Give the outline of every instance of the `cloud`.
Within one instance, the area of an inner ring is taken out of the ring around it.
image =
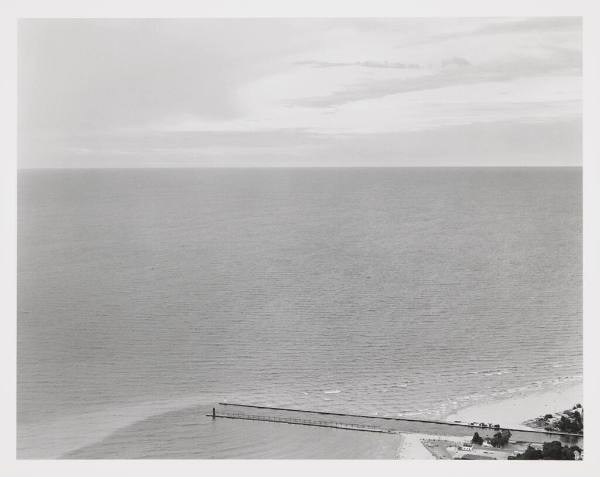
[[[19,122],[22,128],[57,129],[72,131],[110,129],[144,125],[169,116],[186,115],[218,120],[237,117],[245,113],[236,92],[245,84],[278,71],[287,64],[285,56],[301,50],[313,35],[309,30],[304,36],[295,32],[302,24],[264,20],[217,20],[213,19],[167,20],[140,19],[134,20],[117,19],[103,20],[93,19],[47,20],[20,20],[19,27]]]
[[[470,34],[476,36],[502,33],[531,32],[555,32],[564,31],[581,30],[582,24],[582,17],[564,17],[542,17],[526,19],[508,19],[500,22],[496,22],[480,27]]]
[[[305,130],[277,129],[259,132],[222,131],[152,133],[123,134],[109,142],[106,137],[84,136],[62,142],[30,143],[22,152],[26,167],[36,167],[52,158],[52,163],[59,167],[188,167],[219,166],[223,167],[284,166],[441,166],[493,166],[580,165],[581,151],[581,119],[534,121],[503,121],[458,125],[411,132],[356,134],[320,134]]]
[[[372,158],[374,164],[394,165],[401,161],[403,165],[416,166],[446,165],[451,166],[517,166],[562,165],[579,166],[581,159],[581,141],[582,127],[580,118],[541,121],[502,121],[483,123],[476,123],[436,128],[413,132],[374,134],[347,136],[336,143],[337,154],[346,156],[350,161],[365,162]]]
[[[317,68],[334,68],[359,67],[381,69],[419,70],[426,68],[425,66],[415,63],[409,63],[390,61],[377,61],[371,60],[348,62],[338,62],[311,60],[306,60],[295,62],[296,65],[309,66]],[[459,67],[470,66],[471,64],[467,59],[460,57],[455,57],[441,61],[441,67]]]
[[[462,67],[471,66],[471,64],[467,59],[460,57],[455,57],[442,61],[442,66],[445,67]]]
[[[468,60],[456,57],[446,60],[442,63],[446,68],[439,69],[430,74],[414,77],[364,81],[339,90],[327,95],[304,98],[288,103],[289,106],[296,106],[318,108],[338,106],[357,101],[361,101],[410,92],[431,90],[460,85],[465,85],[492,82],[502,82],[522,78],[556,74],[581,75],[581,52],[565,48],[554,48],[549,51],[549,56],[545,58],[519,57],[477,65],[471,64]],[[448,68],[448,66],[458,66],[458,68]]]
[[[320,68],[352,67],[378,68],[389,69],[421,69],[423,66],[413,63],[407,63],[388,61],[366,61],[344,62],[338,62],[316,61],[309,60],[305,61],[301,61],[294,63],[298,65],[305,65]]]
[[[581,32],[582,26],[582,17],[535,17],[525,19],[519,18],[487,19],[489,18],[479,19],[485,24],[468,28],[459,28],[455,31],[436,34],[420,39],[412,39],[396,45],[401,48],[412,46],[434,44],[459,39],[471,39],[499,35],[512,35],[524,33],[543,34],[547,34],[574,33]],[[469,25],[478,20],[477,18],[471,18],[467,25]]]
[[[372,152],[376,160],[398,153],[389,163],[402,166],[414,157],[435,157],[413,141],[425,141],[438,148],[439,164],[456,161],[452,147],[464,154],[461,144],[444,135],[442,127],[456,126],[454,133],[471,134],[478,122],[492,145],[509,157],[508,148],[520,155],[521,139],[506,143],[494,140],[496,131],[519,139],[518,131],[499,124],[501,120],[523,125],[523,131],[542,131],[532,119],[547,121],[569,120],[580,113],[581,20],[576,18],[508,19],[484,18],[408,19],[337,19],[23,20],[19,23],[19,165],[26,166],[119,165],[119,157],[129,166],[221,163],[228,164],[288,164],[286,157],[302,163],[331,159],[330,165],[345,165],[345,157],[362,164]],[[497,121],[497,130],[482,125]],[[394,45],[404,42],[401,52]]]

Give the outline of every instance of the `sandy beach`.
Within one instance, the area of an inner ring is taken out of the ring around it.
[[[440,439],[449,440],[457,442],[461,442],[465,438],[458,437],[442,436],[444,437],[434,435],[415,433],[402,434],[402,443],[399,449],[398,459],[419,460],[435,460],[436,458],[422,443],[422,439],[433,440]]]
[[[522,424],[528,420],[549,413],[553,413],[567,409],[578,403],[582,403],[583,399],[582,382],[562,389],[555,389],[481,404],[464,408],[453,414],[446,416],[446,421],[481,422],[493,422],[509,428],[528,430],[532,428]],[[442,436],[414,433],[403,434],[398,456],[399,459],[435,459],[434,455],[423,445],[422,440],[433,440],[461,442],[466,439],[462,437]]]
[[[446,421],[481,422],[490,422],[517,429],[531,429],[524,425],[524,421],[546,414],[565,410],[583,401],[583,395],[582,382],[562,389],[557,389],[515,397],[509,399],[490,402],[464,408],[453,414],[446,416]]]

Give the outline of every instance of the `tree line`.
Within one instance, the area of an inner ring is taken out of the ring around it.
[[[523,453],[508,457],[509,460],[575,460],[576,452],[581,454],[582,450],[577,446],[572,446],[562,445],[560,441],[544,442],[542,449],[537,449],[531,446],[529,446]]]

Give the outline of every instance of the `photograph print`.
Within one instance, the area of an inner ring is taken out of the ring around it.
[[[17,340],[17,459],[338,459],[583,460],[582,205],[582,21],[580,17],[21,19],[18,23]]]

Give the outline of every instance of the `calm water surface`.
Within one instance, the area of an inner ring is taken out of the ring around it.
[[[174,437],[194,420],[170,418],[218,400],[373,414],[442,417],[460,406],[582,379],[581,271],[581,169],[321,169],[28,171],[19,173],[18,224],[18,444],[19,457],[54,457],[96,444],[96,456],[103,456],[101,442],[121,427],[119,450],[143,447],[136,456],[163,455],[164,439],[150,446],[148,438],[159,419]],[[269,456],[269,451],[228,446],[227,432],[200,423],[192,445],[206,457]],[[176,456],[188,456],[189,440],[172,438]]]

